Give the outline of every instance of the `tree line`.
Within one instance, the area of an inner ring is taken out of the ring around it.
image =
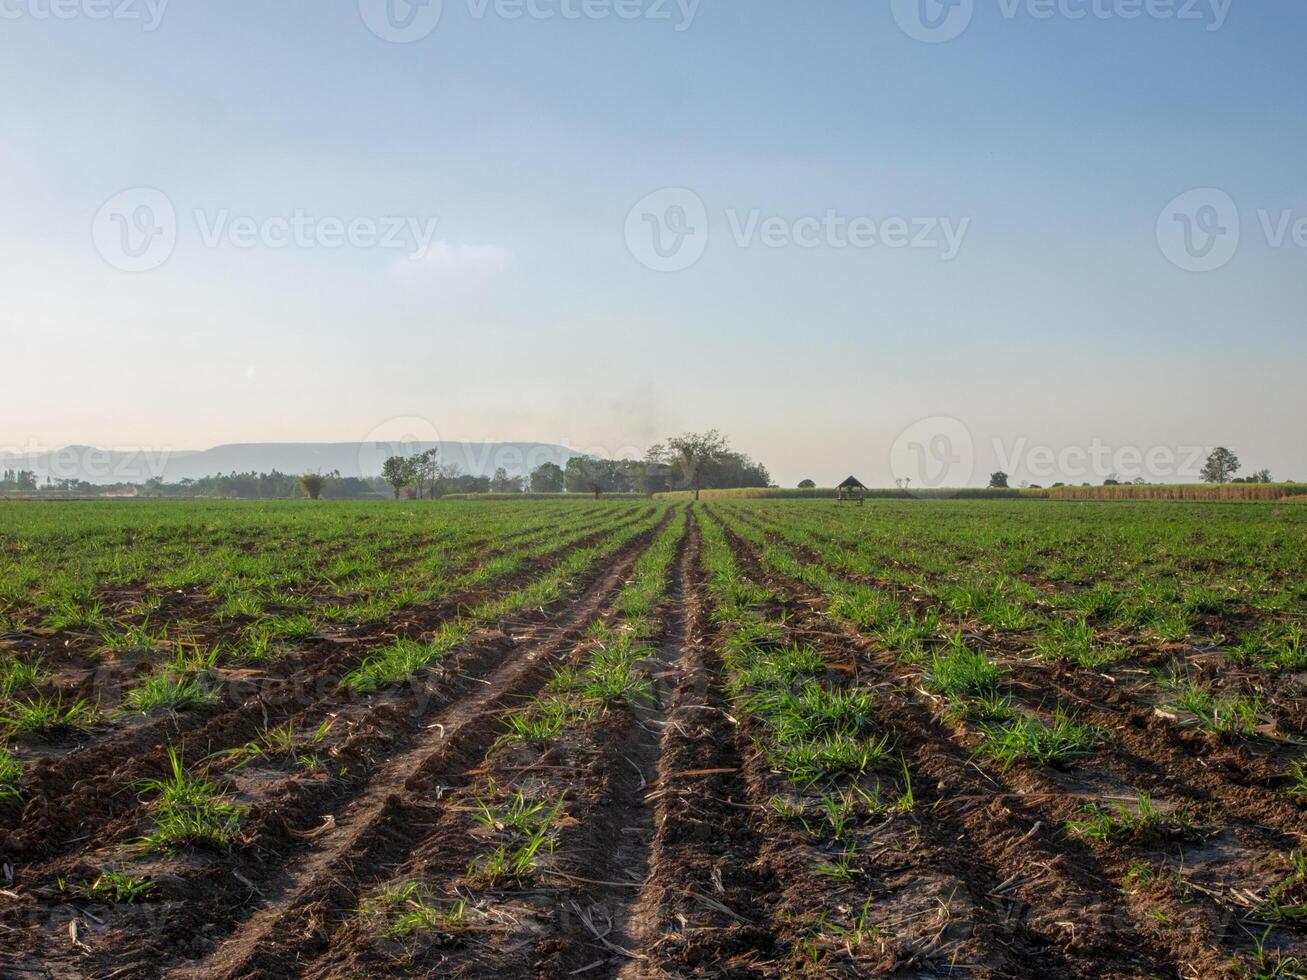
[[[679,489],[698,491],[704,488],[752,488],[772,485],[767,467],[730,448],[728,440],[714,429],[704,433],[686,433],[649,448],[643,459],[609,459],[593,456],[571,457],[563,467],[548,461],[524,476],[510,476],[502,466],[489,478],[469,478],[462,476],[456,464],[439,463],[435,449],[409,456],[392,456],[383,463],[383,479],[395,497],[443,496],[449,493],[583,493],[598,496],[615,493],[651,494]]]

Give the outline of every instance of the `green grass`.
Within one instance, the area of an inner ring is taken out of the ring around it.
[[[133,904],[150,896],[157,886],[148,878],[135,877],[121,870],[104,870],[93,880],[71,888],[60,888],[88,900],[114,904]]]
[[[510,713],[504,717],[505,731],[498,741],[542,745],[553,741],[571,724],[589,716],[587,705],[561,697],[554,696],[539,699],[526,708]]]
[[[146,678],[139,686],[128,691],[123,698],[124,712],[146,714],[160,710],[178,710],[216,702],[217,694],[207,686],[203,678],[163,674]]]
[[[478,820],[505,829],[509,839],[474,860],[467,870],[468,884],[475,888],[492,888],[521,885],[536,876],[546,855],[552,855],[554,842],[553,828],[565,801],[561,798],[549,808],[522,800],[519,794],[506,808],[490,809],[482,802]],[[516,806],[516,816],[508,813]]]
[[[1085,618],[1068,621],[1058,619],[1050,622],[1043,633],[1036,641],[1036,649],[1044,659],[1068,661],[1086,669],[1096,670],[1120,660],[1127,655],[1128,651],[1118,646],[1103,646],[1097,643],[1094,630]]]
[[[22,762],[10,752],[7,746],[0,745],[0,801],[18,799],[20,795],[19,786],[23,770]]]
[[[42,669],[40,657],[33,661],[26,661],[13,657],[0,658],[0,699],[7,699],[17,690],[34,686],[41,682],[46,675]]]
[[[164,777],[145,781],[141,785],[142,792],[154,795],[148,806],[155,827],[141,839],[144,845],[153,850],[172,852],[189,845],[228,847],[237,837],[245,808],[237,804],[213,782],[187,771],[175,749],[168,748],[169,771]]]
[[[372,692],[387,686],[408,680],[444,658],[447,653],[470,634],[470,630],[454,624],[446,624],[436,638],[430,641],[400,640],[367,658],[359,667],[346,675],[342,682],[343,686],[358,693]]]
[[[988,698],[997,694],[1002,673],[983,652],[966,646],[959,631],[945,649],[932,652],[923,677],[923,684],[927,689],[950,699],[963,701],[974,698]]]
[[[1196,681],[1178,674],[1173,674],[1160,682],[1169,696],[1168,707],[1175,711],[1191,716],[1191,723],[1207,731],[1226,736],[1253,737],[1262,721],[1265,710],[1260,698],[1234,693],[1220,695]]]
[[[9,703],[0,716],[0,727],[15,735],[41,735],[88,729],[97,722],[99,715],[95,706],[88,701],[80,700],[66,704],[61,694],[54,697],[39,697],[22,701],[16,700]]]
[[[290,759],[296,766],[307,769],[321,769],[321,759],[314,750],[321,746],[334,723],[334,719],[329,719],[307,736],[297,732],[292,722],[260,730],[254,740],[220,754],[232,761],[231,770],[237,770],[255,762],[273,762]]]
[[[1284,775],[1289,783],[1287,792],[1290,796],[1302,799],[1307,797],[1307,764],[1303,760],[1292,763]]]
[[[1134,808],[1118,801],[1106,808],[1092,803],[1085,807],[1081,819],[1069,822],[1068,830],[1074,835],[1102,844],[1133,840],[1149,833],[1159,833],[1169,838],[1191,838],[1197,830],[1197,820],[1192,811],[1184,807],[1167,810],[1160,809],[1147,794],[1141,793]]]
[[[1254,911],[1257,917],[1267,922],[1279,924],[1291,923],[1297,924],[1307,920],[1307,855],[1302,851],[1295,851],[1289,856],[1290,872],[1284,879],[1269,889]]]
[[[1031,762],[1039,765],[1064,764],[1076,758],[1093,753],[1100,740],[1098,732],[1090,726],[1077,724],[1059,709],[1051,725],[1038,718],[1023,716],[1005,724],[990,724],[982,726],[984,737],[980,752],[997,762],[1004,771],[1019,762]]]
[[[838,734],[809,739],[792,741],[776,745],[769,754],[771,766],[801,785],[812,786],[840,775],[860,775],[870,770],[874,764],[886,756],[888,749],[888,735],[875,739],[860,738],[844,734]]]
[[[393,939],[408,939],[420,933],[438,930],[447,933],[454,933],[465,927],[467,914],[465,903],[461,900],[453,902],[446,908],[439,908],[433,905],[418,882],[406,881],[386,884],[373,896],[364,902],[359,911],[371,933]]]
[[[1238,661],[1272,671],[1297,671],[1307,668],[1307,627],[1299,623],[1284,624],[1270,624],[1245,636],[1231,652],[1232,657]]]

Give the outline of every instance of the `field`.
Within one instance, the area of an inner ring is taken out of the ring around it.
[[[0,502],[0,975],[41,977],[454,976],[538,977],[1307,977],[1307,707],[1307,509],[1273,503],[1011,500],[877,500],[847,508],[822,499],[327,502]]]

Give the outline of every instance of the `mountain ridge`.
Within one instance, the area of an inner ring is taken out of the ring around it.
[[[523,475],[547,461],[563,467],[569,459],[582,454],[558,444],[531,442],[378,441],[374,442],[283,442],[227,443],[200,450],[106,450],[91,446],[73,445],[45,453],[0,452],[0,468],[31,470],[42,484],[47,476],[56,481],[70,479],[97,485],[146,482],[157,477],[168,483],[234,472],[279,472],[290,474],[339,472],[344,477],[379,476],[384,459],[393,455],[410,455],[436,448],[438,462],[457,465],[465,475],[490,476],[501,466],[511,476]]]

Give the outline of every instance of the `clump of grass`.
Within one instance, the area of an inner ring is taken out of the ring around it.
[[[923,678],[923,682],[927,689],[954,700],[989,697],[997,694],[1001,672],[982,651],[972,649],[966,646],[960,632],[952,637],[946,650],[933,652]]]
[[[1287,877],[1270,889],[1255,910],[1256,915],[1265,921],[1276,923],[1297,923],[1307,919],[1307,855],[1302,851],[1295,851],[1290,856],[1290,872]]]
[[[9,698],[13,692],[22,688],[35,686],[46,676],[41,666],[42,662],[39,658],[34,661],[24,661],[14,657],[6,657],[0,660],[0,698]]]
[[[545,810],[548,805],[546,801],[532,799],[519,790],[512,795],[507,802],[495,805],[483,800],[476,800],[477,810],[473,818],[494,832],[509,832],[528,836],[536,832],[540,826],[549,824],[554,814]]]
[[[840,883],[851,883],[854,879],[854,863],[857,856],[857,843],[851,843],[838,857],[832,858],[829,862],[817,865],[816,872],[833,880]]]
[[[45,734],[90,728],[98,718],[98,711],[94,705],[84,699],[65,705],[61,694],[52,698],[42,697],[10,703],[5,714],[0,716],[0,726],[17,735]]]
[[[162,778],[145,781],[141,787],[144,792],[158,794],[149,805],[156,827],[141,842],[153,849],[170,852],[188,845],[228,846],[236,839],[245,807],[235,803],[212,782],[187,772],[175,749],[169,747],[169,773]]]
[[[1236,693],[1220,695],[1192,679],[1173,674],[1171,678],[1162,682],[1162,686],[1169,692],[1171,699],[1169,706],[1173,710],[1189,714],[1197,726],[1220,735],[1250,737],[1255,735],[1265,709],[1259,697],[1249,697]]]
[[[185,677],[166,673],[149,677],[139,686],[127,692],[122,700],[125,712],[146,714],[160,709],[177,710],[214,702],[217,696],[200,676]]]
[[[873,633],[890,649],[897,651],[901,659],[910,662],[919,661],[924,655],[924,645],[926,640],[940,634],[941,628],[936,610],[931,609],[921,616],[909,611],[887,622]]]
[[[871,730],[874,695],[866,691],[828,688],[814,681],[807,681],[796,691],[786,687],[772,686],[764,688],[745,700],[746,710],[760,717],[778,743],[785,745],[843,736],[859,736]]]
[[[793,741],[774,747],[769,755],[773,768],[802,785],[813,785],[838,775],[860,775],[866,772],[887,753],[888,735],[871,740],[841,733],[807,740]]]
[[[1290,796],[1302,799],[1307,797],[1307,764],[1303,760],[1292,763],[1284,775],[1289,781],[1287,791]]]
[[[728,688],[734,697],[746,691],[769,686],[788,687],[822,677],[827,669],[825,661],[817,650],[809,646],[791,645],[773,649],[752,648],[747,662],[729,679]]]
[[[318,626],[311,617],[301,613],[288,616],[278,617],[267,622],[264,628],[265,635],[273,639],[280,639],[294,641],[301,641],[313,638],[318,635]]]
[[[388,685],[408,680],[442,658],[468,635],[470,628],[462,624],[445,624],[437,638],[427,642],[403,639],[367,658],[358,668],[346,675],[342,682],[343,686],[357,693],[372,692]]]
[[[407,939],[420,932],[436,930],[452,933],[463,928],[466,920],[466,907],[463,901],[457,901],[444,910],[432,906],[417,881],[386,883],[375,896],[363,902],[360,912],[373,932],[386,938]]]
[[[504,719],[506,730],[500,737],[499,743],[513,742],[540,745],[547,744],[559,736],[568,725],[589,717],[589,710],[585,704],[572,702],[556,695],[535,701],[527,708],[509,713]]]
[[[221,652],[221,647],[205,647],[196,640],[180,641],[174,645],[172,656],[166,665],[167,669],[178,674],[190,674],[211,671],[216,668]]]
[[[11,753],[7,746],[0,745],[0,802],[9,799],[16,799],[20,798],[19,784],[21,779],[23,768],[21,761]]]
[[[1182,807],[1167,812],[1158,807],[1148,794],[1141,793],[1133,810],[1128,804],[1117,802],[1107,809],[1096,804],[1086,805],[1082,819],[1069,822],[1068,829],[1071,833],[1101,844],[1124,841],[1132,841],[1148,835],[1161,835],[1167,838],[1192,838],[1197,830],[1197,819],[1191,810]]]
[[[148,615],[140,625],[119,626],[114,623],[100,634],[105,647],[108,651],[120,653],[134,651],[153,651],[158,649],[162,642],[167,639],[165,630],[151,634]]]
[[[1094,727],[1077,724],[1059,708],[1051,725],[1037,718],[1022,716],[1006,724],[992,724],[981,726],[985,737],[980,751],[998,762],[1004,771],[1019,761],[1030,761],[1041,765],[1060,764],[1091,753],[1099,742],[1100,736]]]
[[[1231,651],[1233,657],[1240,662],[1250,664],[1269,671],[1301,670],[1307,667],[1307,628],[1297,624],[1271,624],[1249,634]]]
[[[507,884],[519,884],[533,877],[538,870],[543,855],[552,853],[554,845],[553,827],[564,802],[562,797],[547,811],[543,804],[536,806],[526,801],[517,802],[521,794],[508,804],[512,814],[502,808],[490,811],[489,819],[508,831],[510,840],[497,846],[490,852],[474,860],[467,872],[468,883],[476,887],[495,887]],[[483,808],[482,823],[486,822]]]
[[[1267,950],[1266,944],[1273,927],[1269,926],[1260,938],[1254,937],[1253,950],[1246,961],[1236,960],[1234,964],[1240,975],[1248,980],[1299,980],[1307,975],[1307,961],[1281,952]]]
[[[53,603],[45,619],[45,625],[55,630],[74,630],[98,627],[104,622],[104,613],[102,605],[97,601],[92,600],[83,602],[73,598],[60,598]]]
[[[635,665],[637,660],[651,652],[647,649],[633,647],[631,633],[613,635],[604,646],[596,650],[581,675],[580,694],[588,700],[609,706],[619,703],[649,703],[653,702],[652,685],[647,676],[638,670]]]
[[[1044,659],[1068,661],[1084,668],[1095,670],[1124,658],[1127,651],[1117,646],[1103,647],[1096,644],[1094,630],[1085,617],[1074,620],[1053,620],[1036,642],[1036,649]]]
[[[155,883],[148,878],[136,878],[121,870],[104,870],[94,880],[70,887],[61,879],[59,883],[61,891],[69,892],[89,900],[115,904],[132,904],[147,897],[155,889]]]
[[[255,739],[223,754],[234,760],[233,771],[257,761],[271,759],[291,759],[296,765],[306,769],[321,769],[321,760],[316,752],[304,750],[321,747],[335,720],[328,719],[306,738],[297,733],[292,722],[260,730]]]

